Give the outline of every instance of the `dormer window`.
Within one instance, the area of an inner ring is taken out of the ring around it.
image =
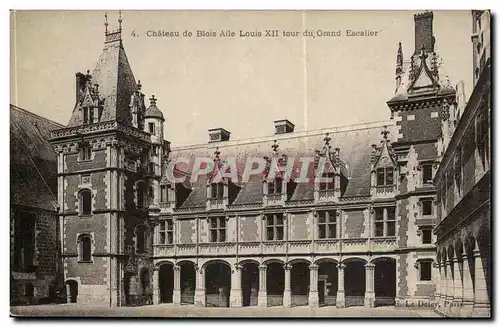
[[[394,176],[393,178],[394,171],[393,167],[388,167],[384,168],[378,168],[377,171],[377,186],[389,186],[394,184]]]
[[[278,177],[274,179],[274,180],[267,183],[268,187],[268,194],[281,194],[282,192],[282,181],[284,181],[280,178]]]
[[[94,112],[94,108],[90,107],[84,107],[83,110],[83,123],[86,124],[91,124],[93,121]]]
[[[211,198],[214,199],[220,200],[223,199],[224,193],[224,184],[222,183],[212,183],[211,186]]]
[[[321,178],[326,181],[321,181],[319,185],[319,189],[322,190],[334,190],[334,174],[332,173],[324,173]]]
[[[166,185],[162,185],[160,188],[160,202],[168,202],[168,189]]]

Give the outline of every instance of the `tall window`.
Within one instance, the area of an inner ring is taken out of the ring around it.
[[[91,160],[91,147],[89,143],[86,142],[82,144],[80,151],[80,160],[83,161],[87,161]]]
[[[170,219],[167,219],[158,226],[160,227],[159,234],[160,239],[159,242],[161,244],[173,244],[173,219],[169,218]]]
[[[385,208],[375,208],[375,215],[374,219],[375,229],[375,237],[384,237],[395,236],[396,222],[395,207],[389,207]]]
[[[336,211],[319,211],[318,214],[318,229],[319,235],[318,235],[320,239],[328,239],[337,238],[337,234]]]
[[[91,191],[87,189],[83,190],[81,190],[79,196],[79,203],[80,215],[91,215],[92,207],[92,198]]]
[[[394,171],[393,167],[388,167],[384,168],[378,168],[377,171],[377,186],[389,186],[394,184]]]
[[[422,215],[425,216],[432,215],[433,213],[433,199],[423,199],[422,201],[421,199],[422,211]]]
[[[422,180],[423,184],[432,184],[432,165],[430,164],[425,164],[423,165],[422,166]]]
[[[420,281],[431,281],[432,279],[432,260],[423,260],[419,262],[420,270]]]
[[[486,161],[489,156],[489,151],[488,120],[488,112],[489,111],[485,110],[479,114],[476,119],[476,131],[477,139],[476,141],[479,153],[480,158],[484,168],[486,165]]]
[[[276,178],[272,181],[270,181],[267,183],[268,187],[268,194],[281,194],[282,192],[282,179],[278,177],[279,178]]]
[[[166,185],[162,185],[161,187],[160,185],[160,202],[168,202],[168,189]]]
[[[149,124],[148,122],[148,126],[149,132],[150,134],[155,135],[155,124],[151,122]]]
[[[158,146],[156,145],[152,145],[151,152],[152,156],[157,156],[158,154]]]
[[[146,253],[148,249],[148,238],[149,240],[148,233],[148,228],[144,225],[139,225],[136,229],[135,233],[136,239],[136,253]]]
[[[209,217],[210,225],[210,242],[225,242],[226,240],[226,221],[225,217],[211,217],[210,219]]]
[[[459,196],[460,195],[462,188],[462,152],[461,148],[457,148],[455,156],[454,161],[455,168],[454,169],[456,186],[458,191]]]
[[[147,198],[146,200],[147,192],[147,187],[145,183],[143,182],[141,182],[137,184],[137,207],[142,208],[146,207],[147,203]]]
[[[270,214],[266,215],[266,240],[283,240],[284,236],[284,223],[283,214],[277,213],[275,214]]]
[[[91,262],[91,246],[92,240],[90,235],[86,234],[80,234],[78,238],[78,249],[79,253],[78,254],[80,263],[81,262]]]
[[[224,193],[224,184],[222,183],[215,183],[211,184],[211,198],[220,200],[223,199]]]
[[[334,190],[334,174],[332,173],[324,173],[321,178],[329,181],[321,181],[319,187],[320,190]]]
[[[32,213],[21,213],[17,212],[15,217],[14,234],[15,240],[14,245],[13,268],[17,271],[32,272],[34,268],[35,242],[36,215]]]

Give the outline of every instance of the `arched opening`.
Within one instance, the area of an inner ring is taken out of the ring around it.
[[[92,205],[91,201],[92,197],[91,192],[89,189],[85,189],[80,191],[79,196],[79,201],[80,215],[91,215],[92,213]]]
[[[336,303],[336,296],[338,288],[338,268],[336,263],[332,262],[321,262],[318,266],[318,290],[319,306],[334,306]]]
[[[242,291],[242,306],[258,306],[259,276],[259,271],[258,264],[251,262],[243,263],[241,273],[242,273],[242,277],[241,281],[242,283],[241,287]]]
[[[65,283],[67,295],[67,303],[75,303],[77,302],[78,292],[78,282],[74,280],[67,280]]]
[[[125,299],[125,305],[132,305],[134,301],[134,296],[135,294],[132,283],[135,281],[134,274],[133,272],[126,272],[124,276],[123,284]]]
[[[229,298],[231,287],[231,270],[230,266],[226,263],[220,262],[214,262],[207,265],[205,269],[206,300],[206,306],[219,307],[229,307]]]
[[[292,306],[301,306],[308,305],[310,277],[309,264],[304,262],[297,262],[292,265],[291,274],[291,302]]]
[[[381,258],[374,261],[375,266],[374,275],[375,304],[375,306],[390,306],[395,305],[396,287],[396,260],[392,258]]]
[[[164,264],[160,266],[159,275],[159,283],[160,303],[173,303],[174,276],[173,265],[169,264]]]
[[[194,296],[196,285],[196,271],[194,263],[189,262],[185,262],[179,264],[181,268],[180,272],[181,278],[180,276],[181,298],[181,303],[190,304],[194,304]]]
[[[346,306],[360,306],[364,305],[364,298],[366,282],[365,277],[365,262],[360,260],[353,260],[345,263],[344,280],[345,278],[345,296]]]
[[[152,299],[151,276],[149,270],[150,269],[144,268],[141,270],[140,277],[140,285],[141,289],[140,296],[140,304],[150,304],[152,303]]]
[[[283,305],[284,284],[285,280],[285,275],[284,268],[282,263],[275,262],[267,263],[266,278],[267,300],[268,306],[279,306]]]
[[[78,238],[78,258],[79,262],[91,262],[91,236],[87,234],[80,234]]]

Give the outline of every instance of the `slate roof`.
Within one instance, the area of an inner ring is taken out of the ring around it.
[[[124,50],[121,39],[115,41],[106,43],[94,70],[92,72],[92,84],[99,84],[99,90],[100,98],[104,100],[104,106],[101,118],[101,121],[110,121],[115,120],[130,125],[132,120],[131,113],[129,109],[130,100],[132,95],[137,89],[137,85],[131,68]],[[75,106],[72,116],[68,124],[68,127],[81,125],[82,123],[77,107]]]
[[[10,180],[11,204],[27,206],[48,210],[54,210],[57,203],[57,159],[56,154],[53,149],[48,140],[50,136],[50,131],[64,127],[65,126],[52,121],[15,106],[10,105]]]
[[[262,202],[262,176],[253,175],[248,182],[242,183],[241,177],[247,157],[263,157],[272,155],[271,146],[276,139],[279,145],[279,154],[286,154],[289,161],[294,160],[294,170],[300,167],[299,160],[300,156],[314,157],[316,150],[323,151],[325,133],[329,132],[331,139],[330,143],[332,149],[340,147],[340,155],[346,166],[346,170],[349,180],[344,197],[370,195],[370,156],[372,149],[371,144],[379,144],[382,138],[381,133],[385,125],[390,132],[389,137],[394,142],[396,135],[395,130],[396,126],[393,120],[306,132],[297,132],[244,140],[227,141],[181,147],[173,147],[170,156],[171,160],[180,157],[188,158],[192,165],[195,157],[201,157],[214,158],[214,152],[217,146],[221,153],[219,157],[223,160],[228,157],[236,157],[236,163],[238,167],[238,181],[236,182],[241,188],[233,204],[246,204]],[[180,208],[203,206],[206,202],[206,177],[202,175],[195,181],[191,181],[192,191],[186,201],[182,204]],[[290,200],[313,199],[313,176],[314,166],[312,162],[308,168],[309,184],[299,183]],[[184,165],[176,167],[191,174],[191,165]]]

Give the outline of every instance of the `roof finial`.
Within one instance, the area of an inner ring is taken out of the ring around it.
[[[156,104],[157,99],[156,99],[154,95],[152,95],[150,99],[150,104],[151,106],[155,106]]]
[[[122,28],[121,23],[122,25],[122,17],[121,10],[119,10],[119,17],[118,21],[119,25],[119,30],[120,32]]]
[[[326,148],[330,149],[330,145],[331,137],[329,137],[329,133],[326,133],[326,135],[324,139],[323,140],[325,143],[325,148]]]
[[[391,133],[387,130],[387,126],[384,126],[384,128],[381,133],[382,134],[384,139],[387,140],[388,134]]]
[[[141,91],[142,85],[140,80],[138,80],[137,89],[137,91]]]
[[[221,153],[219,150],[219,147],[216,147],[216,149],[214,153],[215,157],[215,161],[216,159],[217,161],[221,158],[219,157]]]
[[[109,33],[108,32],[108,24],[109,26],[108,22],[107,11],[104,16],[105,16],[105,24],[104,22],[105,28],[105,34]]]
[[[278,145],[277,140],[274,140],[274,142],[272,146],[273,151],[276,155],[277,154],[279,146],[279,143]]]

